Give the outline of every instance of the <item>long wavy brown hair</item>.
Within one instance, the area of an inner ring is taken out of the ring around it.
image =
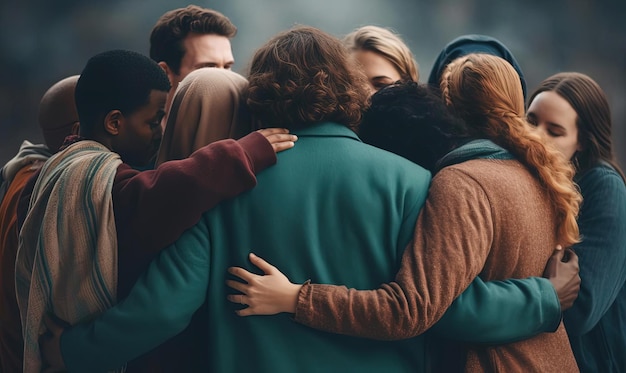
[[[266,126],[291,128],[302,127],[318,122],[331,121],[355,128],[361,120],[362,114],[367,105],[369,93],[364,75],[354,64],[347,49],[340,40],[316,28],[304,26],[299,26],[275,36],[255,53],[250,67],[247,103],[253,114]]]
[[[569,246],[579,241],[579,232],[576,220],[580,203],[582,199],[573,181],[574,169],[563,158],[557,150],[544,144],[541,138],[531,131],[531,127],[525,119],[523,94],[519,78],[513,67],[505,60],[495,56],[483,54],[469,54],[450,63],[442,76],[441,85],[442,94],[446,104],[466,121],[473,136],[479,138],[487,138],[510,152],[536,176],[546,189],[557,213],[557,232],[560,244]]]
[[[623,172],[617,162],[612,145],[612,125],[610,108],[606,95],[600,86],[590,77],[584,74],[575,72],[564,72],[553,75],[541,82],[539,86],[532,94],[529,99],[529,105],[538,94],[547,91],[555,92],[569,103],[577,115],[578,142],[582,147],[582,151],[577,152],[572,160],[577,172],[581,173],[603,161],[608,163],[619,173],[623,180],[626,180]]]

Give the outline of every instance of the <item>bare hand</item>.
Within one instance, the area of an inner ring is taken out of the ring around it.
[[[39,337],[39,344],[42,361],[43,373],[60,372],[66,370],[61,351],[60,340],[61,336],[65,329],[69,324],[53,315],[45,314],[43,318],[43,321],[47,331]]]
[[[548,261],[543,276],[550,280],[558,295],[562,311],[564,311],[572,306],[578,295],[580,289],[581,279],[579,275],[579,269],[578,256],[570,249],[563,250],[559,244],[554,252]]]
[[[256,130],[261,134],[266,137],[266,138],[273,148],[276,153],[292,148],[297,140],[297,136],[289,134],[289,130],[282,128],[269,128],[265,129]]]
[[[236,311],[239,316],[262,315],[271,315],[283,312],[295,313],[297,302],[298,294],[302,285],[294,284],[290,282],[288,278],[275,267],[254,254],[250,253],[249,256],[250,262],[263,271],[266,275],[257,275],[239,267],[229,267],[228,272],[246,282],[244,283],[238,281],[230,280],[226,281],[226,285],[244,294],[227,295],[227,298],[230,302],[248,305],[249,307]]]

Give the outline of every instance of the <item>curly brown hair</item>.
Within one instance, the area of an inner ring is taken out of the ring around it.
[[[364,75],[354,64],[347,49],[340,40],[316,28],[304,26],[298,26],[275,36],[256,52],[251,62],[247,103],[251,110],[264,126],[291,128],[302,127],[316,122],[332,121],[355,129],[361,120],[362,114],[367,105],[369,93]]]
[[[183,41],[189,33],[206,34],[214,34],[230,38],[236,35],[237,29],[230,19],[219,12],[193,5],[172,10],[162,15],[153,28],[150,37],[150,57],[157,62],[165,62],[177,75],[180,71],[180,65],[185,52]]]

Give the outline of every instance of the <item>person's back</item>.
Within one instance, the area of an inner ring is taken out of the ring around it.
[[[472,263],[465,263],[466,257],[447,258],[451,268],[466,268],[450,275],[451,282],[476,271],[484,281],[541,276],[546,263],[558,241],[555,225],[546,223],[556,220],[555,212],[550,198],[545,189],[523,164],[516,160],[475,159],[444,168],[432,179],[439,187],[428,198],[444,200],[450,209],[458,209],[477,226],[492,227],[485,230],[491,235],[478,235],[463,247],[473,252]],[[490,371],[494,369],[505,371],[554,371],[575,366],[567,340],[565,329],[562,322],[555,333],[543,333],[529,340],[494,346],[468,345],[466,371]],[[458,243],[453,232],[431,232],[420,229],[416,239],[424,239],[434,247],[451,246]],[[447,214],[441,203],[431,207],[427,202],[421,221],[442,218]],[[441,190],[455,190],[456,197],[448,193],[442,196]],[[476,204],[462,202],[477,200]],[[555,357],[554,351],[562,351]],[[483,206],[483,211],[475,206]]]
[[[366,288],[393,278],[405,248],[411,240],[416,219],[425,199],[430,181],[429,172],[397,156],[362,143],[350,128],[359,123],[368,95],[364,76],[352,66],[348,53],[339,40],[317,29],[302,26],[277,35],[258,50],[251,62],[247,103],[253,115],[266,125],[284,125],[298,136],[298,149],[281,154],[279,166],[259,179],[258,189],[226,203],[204,216],[202,223],[210,242],[210,275],[208,289],[209,359],[215,371],[291,372],[296,371],[414,371],[424,363],[422,340],[416,339],[393,343],[386,343],[326,334],[299,326],[286,314],[264,319],[251,318],[243,320],[235,314],[236,306],[224,303],[227,294],[233,294],[224,285],[226,268],[245,261],[250,250],[283,265],[294,276],[310,275],[312,280],[323,282],[342,281],[356,288]]]
[[[279,372],[308,371],[415,371],[425,358],[415,351],[423,351],[421,338],[391,343],[321,333],[298,325],[286,314],[265,318],[238,318],[232,305],[224,302],[227,292],[224,282],[224,271],[229,265],[245,262],[250,250],[272,260],[288,270],[289,275],[303,282],[302,274],[310,274],[313,280],[322,283],[340,281],[357,288],[368,288],[392,279],[405,248],[410,241],[417,215],[426,195],[430,177],[428,172],[406,160],[360,142],[354,133],[344,126],[332,123],[325,123],[298,132],[298,147],[279,155],[280,166],[261,175],[256,189],[205,214],[203,221],[210,237],[211,263],[208,293],[209,345],[209,360],[214,371],[266,371]]]

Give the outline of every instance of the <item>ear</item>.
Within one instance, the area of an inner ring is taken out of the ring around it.
[[[105,132],[111,135],[116,136],[120,133],[120,129],[123,125],[125,119],[123,114],[118,110],[112,110],[105,116],[104,121],[104,128]]]
[[[171,86],[174,87],[175,79],[175,75],[172,70],[168,65],[166,62],[162,61],[160,62],[158,62],[158,64],[165,72],[167,76]]]
[[[80,126],[80,122],[76,121],[72,126],[71,131],[71,135],[77,135],[79,134]]]

